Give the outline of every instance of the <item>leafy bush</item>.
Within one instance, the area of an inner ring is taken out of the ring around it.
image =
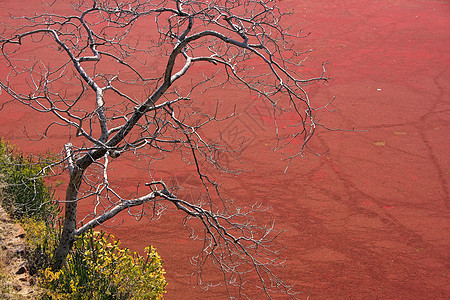
[[[60,297],[74,299],[162,299],[166,283],[161,259],[152,247],[145,248],[147,253],[145,258],[135,253],[131,253],[129,249],[120,249],[120,242],[115,240],[112,235],[108,235],[103,232],[90,231],[77,239],[74,249],[69,255],[66,266],[59,271],[54,272],[49,268],[45,269],[43,276],[43,286],[50,290],[47,294],[48,298]]]
[[[30,218],[23,218],[21,221],[21,225],[26,233],[27,250],[26,248],[28,264],[30,275],[41,275],[43,270],[50,267],[52,264],[52,256],[58,244],[60,235],[59,228],[54,222],[43,221]]]

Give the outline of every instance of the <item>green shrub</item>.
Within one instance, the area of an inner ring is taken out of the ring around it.
[[[1,183],[2,205],[9,214],[16,219],[29,218],[47,220],[49,216],[55,216],[59,214],[59,205],[53,201],[53,194],[52,189],[47,186],[43,178],[48,161],[35,161],[30,157],[25,157],[21,154],[18,154],[14,147],[10,145],[2,139],[0,141],[0,174],[2,174],[0,179]]]

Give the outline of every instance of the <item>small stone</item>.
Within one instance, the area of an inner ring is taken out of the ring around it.
[[[25,265],[23,265],[16,271],[15,275],[16,274],[18,275],[23,274],[27,272],[27,269]]]
[[[376,141],[378,142],[375,142],[372,144],[378,147],[381,147],[386,145],[386,142],[384,141]]]
[[[19,238],[23,238],[21,239],[25,238],[26,234],[25,230],[19,225],[17,225],[17,232],[15,236],[15,237]]]
[[[21,246],[17,249],[16,249],[15,253],[17,254],[15,255],[24,256],[25,254],[25,248],[24,250],[23,246]]]

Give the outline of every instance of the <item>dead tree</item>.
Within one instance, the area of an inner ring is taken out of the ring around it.
[[[4,27],[1,36],[1,61],[10,71],[1,77],[0,88],[10,96],[9,101],[18,101],[40,113],[49,114],[49,124],[42,136],[55,126],[67,127],[67,138],[61,163],[70,174],[64,201],[65,212],[62,236],[54,256],[56,269],[61,268],[76,237],[112,218],[120,212],[150,202],[153,216],[157,215],[169,205],[173,205],[185,214],[187,219],[193,219],[203,224],[203,235],[196,237],[204,240],[204,247],[196,261],[200,267],[209,259],[222,270],[229,295],[245,295],[242,285],[245,275],[253,271],[259,280],[259,286],[269,298],[274,290],[293,292],[271,270],[280,263],[271,244],[277,234],[272,225],[258,226],[252,216],[262,207],[250,204],[244,209],[222,195],[218,182],[209,172],[233,172],[221,158],[234,157],[240,145],[231,148],[219,137],[207,135],[211,124],[220,124],[235,115],[235,110],[227,108],[227,114],[221,114],[219,104],[215,109],[203,110],[193,107],[202,92],[214,89],[239,88],[248,90],[270,104],[276,117],[279,111],[295,112],[297,120],[291,124],[295,130],[283,135],[280,128],[276,129],[277,149],[294,141],[300,142],[296,153],[286,158],[291,159],[303,153],[317,126],[314,110],[304,89],[305,85],[326,80],[322,71],[318,77],[306,79],[299,75],[305,53],[293,49],[292,40],[303,36],[291,33],[281,25],[282,14],[275,1],[263,0],[242,1],[222,0],[201,1],[191,0],[89,0],[78,0],[65,15],[45,12],[26,17],[12,17]],[[122,195],[120,187],[112,185],[108,167],[111,159],[116,160],[127,152],[151,161],[179,156],[188,166],[192,165],[204,194],[194,199],[184,199],[178,196],[176,186],[152,178],[151,171],[147,171],[149,191],[143,193],[141,189],[135,198],[129,199]],[[79,216],[77,210],[78,202],[94,198],[95,206],[90,216]],[[209,65],[208,72],[192,71],[194,65]],[[22,54],[23,47],[35,50]]]

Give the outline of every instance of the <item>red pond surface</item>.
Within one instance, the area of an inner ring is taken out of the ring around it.
[[[449,193],[450,185],[450,83],[448,69],[450,42],[450,4],[446,1],[390,0],[368,1],[364,0],[286,1],[280,3],[286,9],[297,12],[288,21],[312,35],[298,45],[303,49],[316,48],[309,58],[309,68],[319,68],[322,61],[328,61],[327,70],[333,79],[330,86],[310,89],[311,98],[320,104],[336,95],[335,112],[324,116],[322,121],[331,127],[358,128],[362,132],[320,132],[311,143],[326,153],[323,157],[310,156],[293,162],[287,174],[283,174],[284,167],[268,147],[273,144],[273,128],[258,126],[265,118],[255,118],[255,112],[250,109],[235,121],[245,125],[243,134],[253,138],[242,156],[247,168],[255,171],[240,177],[222,179],[225,189],[235,197],[257,201],[272,206],[271,214],[279,229],[288,230],[278,241],[285,247],[286,267],[281,273],[284,279],[303,293],[298,298],[321,299],[450,299],[449,265],[450,233]],[[159,221],[151,223],[144,219],[137,223],[123,216],[126,222],[112,230],[126,245],[139,252],[148,244],[154,245],[165,261],[169,284],[166,299],[226,299],[222,290],[205,291],[191,285],[185,274],[191,271],[188,259],[199,251],[198,245],[189,241],[181,223],[181,216],[170,213]],[[54,133],[51,141],[30,144],[23,139],[23,128],[46,120],[18,106],[10,105],[0,112],[0,134],[28,152],[48,149],[58,152],[65,141],[63,134]],[[8,13],[19,15],[32,12],[33,3],[39,5],[39,1],[2,1],[0,5],[4,21]],[[123,182],[133,182],[140,174],[125,174]]]

